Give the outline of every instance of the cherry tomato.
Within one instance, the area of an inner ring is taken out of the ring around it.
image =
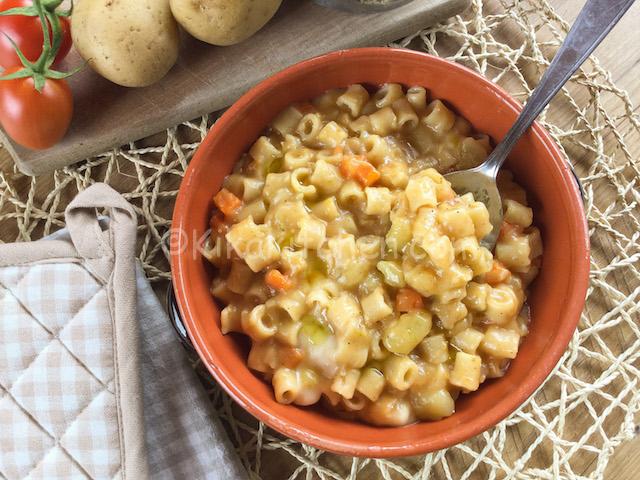
[[[11,38],[29,61],[35,62],[41,54],[44,40],[41,23],[39,17],[19,15],[11,15],[9,16],[0,16],[0,65],[6,68],[21,65],[20,59],[17,55],[13,46],[7,37]],[[66,17],[59,17],[62,38],[59,50],[54,63],[59,63],[68,53],[72,44],[70,22]],[[1,0],[0,5],[0,11],[5,11],[14,8],[32,6],[32,0]]]
[[[36,150],[49,148],[58,142],[65,134],[70,124],[73,112],[73,101],[71,91],[66,80],[52,79],[47,79],[41,93],[37,91],[32,77],[7,80],[0,80],[0,122],[9,136],[19,144],[30,149]],[[13,67],[6,70],[5,75],[11,74],[21,67]]]

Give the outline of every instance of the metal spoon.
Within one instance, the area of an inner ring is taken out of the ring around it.
[[[584,6],[556,55],[515,122],[502,141],[496,147],[483,164],[471,169],[450,173],[444,176],[451,183],[454,190],[460,194],[472,192],[476,199],[485,203],[489,211],[493,230],[480,242],[484,246],[493,251],[501,226],[503,217],[502,204],[496,181],[497,173],[522,134],[529,128],[537,117],[561,88],[615,25],[635,0],[588,0]]]

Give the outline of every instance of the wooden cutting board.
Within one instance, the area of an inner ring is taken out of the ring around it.
[[[354,14],[322,7],[308,0],[285,0],[278,13],[262,30],[245,42],[231,47],[214,47],[183,35],[179,61],[164,79],[149,87],[135,89],[120,87],[104,79],[88,68],[73,76],[70,81],[74,96],[74,117],[67,135],[58,145],[43,151],[29,151],[3,139],[19,169],[29,175],[43,174],[103,152],[131,141],[140,139],[182,122],[228,106],[253,85],[272,74],[298,61],[338,49],[386,44],[458,13],[468,6],[469,0],[417,0],[389,12],[370,14]],[[67,70],[83,63],[73,50],[64,65]]]

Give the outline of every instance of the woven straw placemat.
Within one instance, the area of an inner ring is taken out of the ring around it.
[[[285,438],[262,425],[240,409],[217,386],[211,386],[211,396],[243,463],[255,478],[273,479],[298,478],[346,479],[509,478],[544,479],[601,478],[615,447],[633,435],[634,423],[640,409],[640,333],[638,312],[640,303],[640,214],[638,186],[640,171],[636,157],[640,140],[640,117],[634,112],[627,94],[612,83],[611,76],[592,58],[561,92],[540,120],[562,147],[583,183],[592,245],[591,278],[586,307],[579,326],[564,357],[544,386],[518,411],[492,429],[460,445],[424,456],[391,460],[352,459],[328,454]],[[48,176],[34,179],[20,175],[7,163],[0,171],[0,239],[7,242],[37,239],[63,226],[63,209],[76,192],[100,180],[119,190],[134,205],[139,217],[139,257],[160,292],[169,278],[167,240],[174,198],[189,160],[214,118],[203,118],[177,126],[146,140],[117,149]],[[501,85],[524,102],[569,28],[545,0],[475,1],[466,14],[418,32],[396,45],[422,50],[466,65]]]

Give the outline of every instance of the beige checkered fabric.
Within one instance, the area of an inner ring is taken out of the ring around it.
[[[44,479],[139,480],[152,479],[239,480],[248,478],[184,352],[176,338],[166,314],[140,268],[136,274],[133,254],[135,222],[129,205],[110,188],[98,184],[77,196],[66,215],[68,228],[37,242],[0,245],[0,480]],[[111,206],[111,216],[96,219],[96,208]]]
[[[136,227],[134,214],[129,204],[113,190],[104,185],[97,185],[76,196],[65,213],[68,229],[68,236],[30,243],[0,244],[0,480],[63,479],[110,480],[144,480],[149,477],[143,422],[141,383],[139,377],[139,331],[135,316],[135,275],[133,251]],[[102,227],[96,217],[96,208],[106,208],[110,222]]]
[[[113,338],[106,288],[79,263],[44,262],[25,266],[0,268],[0,474],[9,479],[79,479],[96,478],[113,479],[119,477],[121,461],[114,387]]]

